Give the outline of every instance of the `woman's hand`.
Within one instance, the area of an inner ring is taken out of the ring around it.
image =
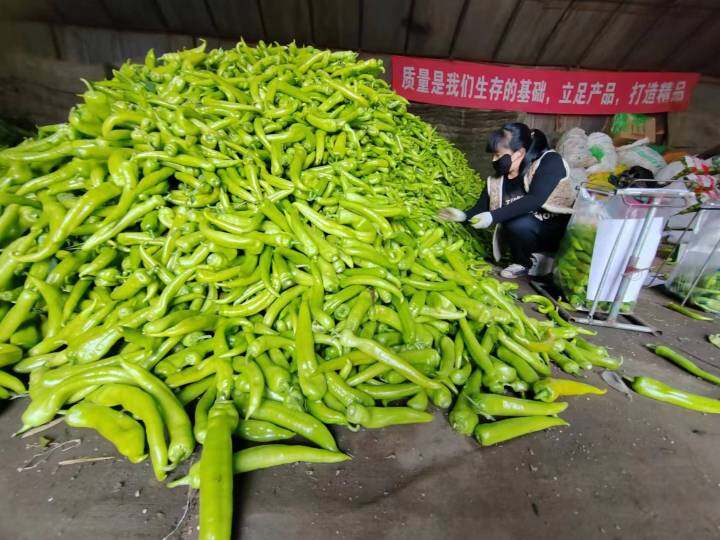
[[[450,207],[446,207],[440,209],[437,214],[439,219],[446,221],[462,222],[467,219],[465,212],[456,208]]]
[[[490,212],[483,212],[472,217],[470,220],[471,227],[478,229],[483,229],[487,228],[491,226],[493,222],[492,216]]]

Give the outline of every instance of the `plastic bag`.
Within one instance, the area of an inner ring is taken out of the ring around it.
[[[584,168],[571,168],[569,172],[570,181],[572,186],[575,190],[578,190],[584,185],[588,182],[588,176],[586,173]]]
[[[701,309],[713,313],[720,313],[720,249],[716,249],[720,240],[720,210],[702,210],[697,222],[697,232],[691,236],[687,248],[671,273],[665,285],[668,290],[682,299],[689,294],[688,299],[692,304]],[[697,278],[696,286],[692,286]]]
[[[657,152],[648,146],[648,139],[645,138],[617,149],[617,156],[618,162],[628,167],[639,166],[651,171],[654,175],[667,165],[662,155]]]
[[[594,132],[588,136],[588,147],[591,154],[597,159],[598,163],[587,168],[587,173],[590,174],[598,172],[610,172],[614,171],[617,165],[617,154],[612,140],[607,134],[599,132]]]
[[[650,118],[646,115],[640,114],[618,113],[613,116],[613,118],[610,131],[614,137],[628,130],[634,131],[634,129],[642,127]]]
[[[664,182],[668,182],[681,177],[686,168],[684,163],[680,161],[674,161],[666,165],[656,172],[655,177],[658,180]]]
[[[588,187],[603,190],[612,191],[614,187],[609,180],[611,176],[618,176],[628,169],[623,165],[617,165],[614,171],[597,172],[587,175],[588,179]]]
[[[562,134],[555,148],[567,162],[572,169],[583,169],[597,163],[597,159],[590,153],[589,148],[588,137],[584,130],[580,128],[573,128]]]
[[[585,307],[587,300],[586,296],[598,223],[605,215],[604,205],[593,198],[591,194],[585,189],[580,190],[574,206],[573,213],[556,255],[556,263],[554,271],[554,280],[561,289],[566,299],[577,308]]]

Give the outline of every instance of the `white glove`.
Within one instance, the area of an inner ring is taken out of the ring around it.
[[[470,220],[471,227],[478,229],[483,229],[487,228],[491,226],[493,222],[492,216],[490,212],[483,212],[472,217]]]
[[[465,212],[456,208],[450,207],[441,208],[438,212],[438,217],[445,221],[464,222],[467,218]]]

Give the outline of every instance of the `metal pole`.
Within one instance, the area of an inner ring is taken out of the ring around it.
[[[677,246],[678,254],[682,243],[685,236],[694,226],[699,214],[703,210],[700,210],[693,215],[689,224],[683,229],[681,234],[677,241]],[[655,274],[652,281],[648,286],[653,286],[656,280],[662,275],[662,271],[667,265],[675,250],[673,250],[665,257],[659,267],[655,270]]]
[[[625,228],[629,220],[623,220],[621,227],[608,259],[595,295],[591,309],[588,316],[588,319],[592,320],[596,312],[600,300],[600,294],[604,289],[606,281],[609,276],[609,272],[612,261],[613,261]]]
[[[657,212],[656,198],[653,198],[653,202],[648,211],[643,222],[638,238],[634,245],[624,273],[606,321],[612,323],[616,322],[622,303],[622,301],[629,287],[632,280],[633,276],[637,271],[637,267],[642,249],[649,233],[651,224]]]

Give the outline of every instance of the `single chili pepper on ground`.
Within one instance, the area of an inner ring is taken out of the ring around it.
[[[711,414],[720,414],[720,400],[710,398],[671,387],[656,379],[648,377],[635,377],[631,383],[632,389],[640,395],[688,409]]]
[[[237,427],[239,420],[238,413],[232,401],[218,401],[210,408],[207,431],[200,461],[200,494],[199,523],[200,527],[199,538],[206,540],[231,539],[233,502],[233,469],[232,434]]]
[[[677,312],[686,316],[693,319],[701,321],[710,321],[714,320],[713,317],[707,316],[681,305],[671,302],[665,305],[667,308]]]
[[[714,375],[702,369],[689,359],[668,347],[663,345],[648,344],[646,347],[659,356],[664,358],[672,362],[682,368],[686,371],[698,377],[717,385],[720,385],[720,377]]]
[[[569,424],[566,421],[558,417],[531,416],[533,417],[524,417],[510,418],[492,422],[479,424],[475,429],[474,434],[478,442],[483,446],[487,446],[496,444],[528,434],[558,426],[565,426]]]

